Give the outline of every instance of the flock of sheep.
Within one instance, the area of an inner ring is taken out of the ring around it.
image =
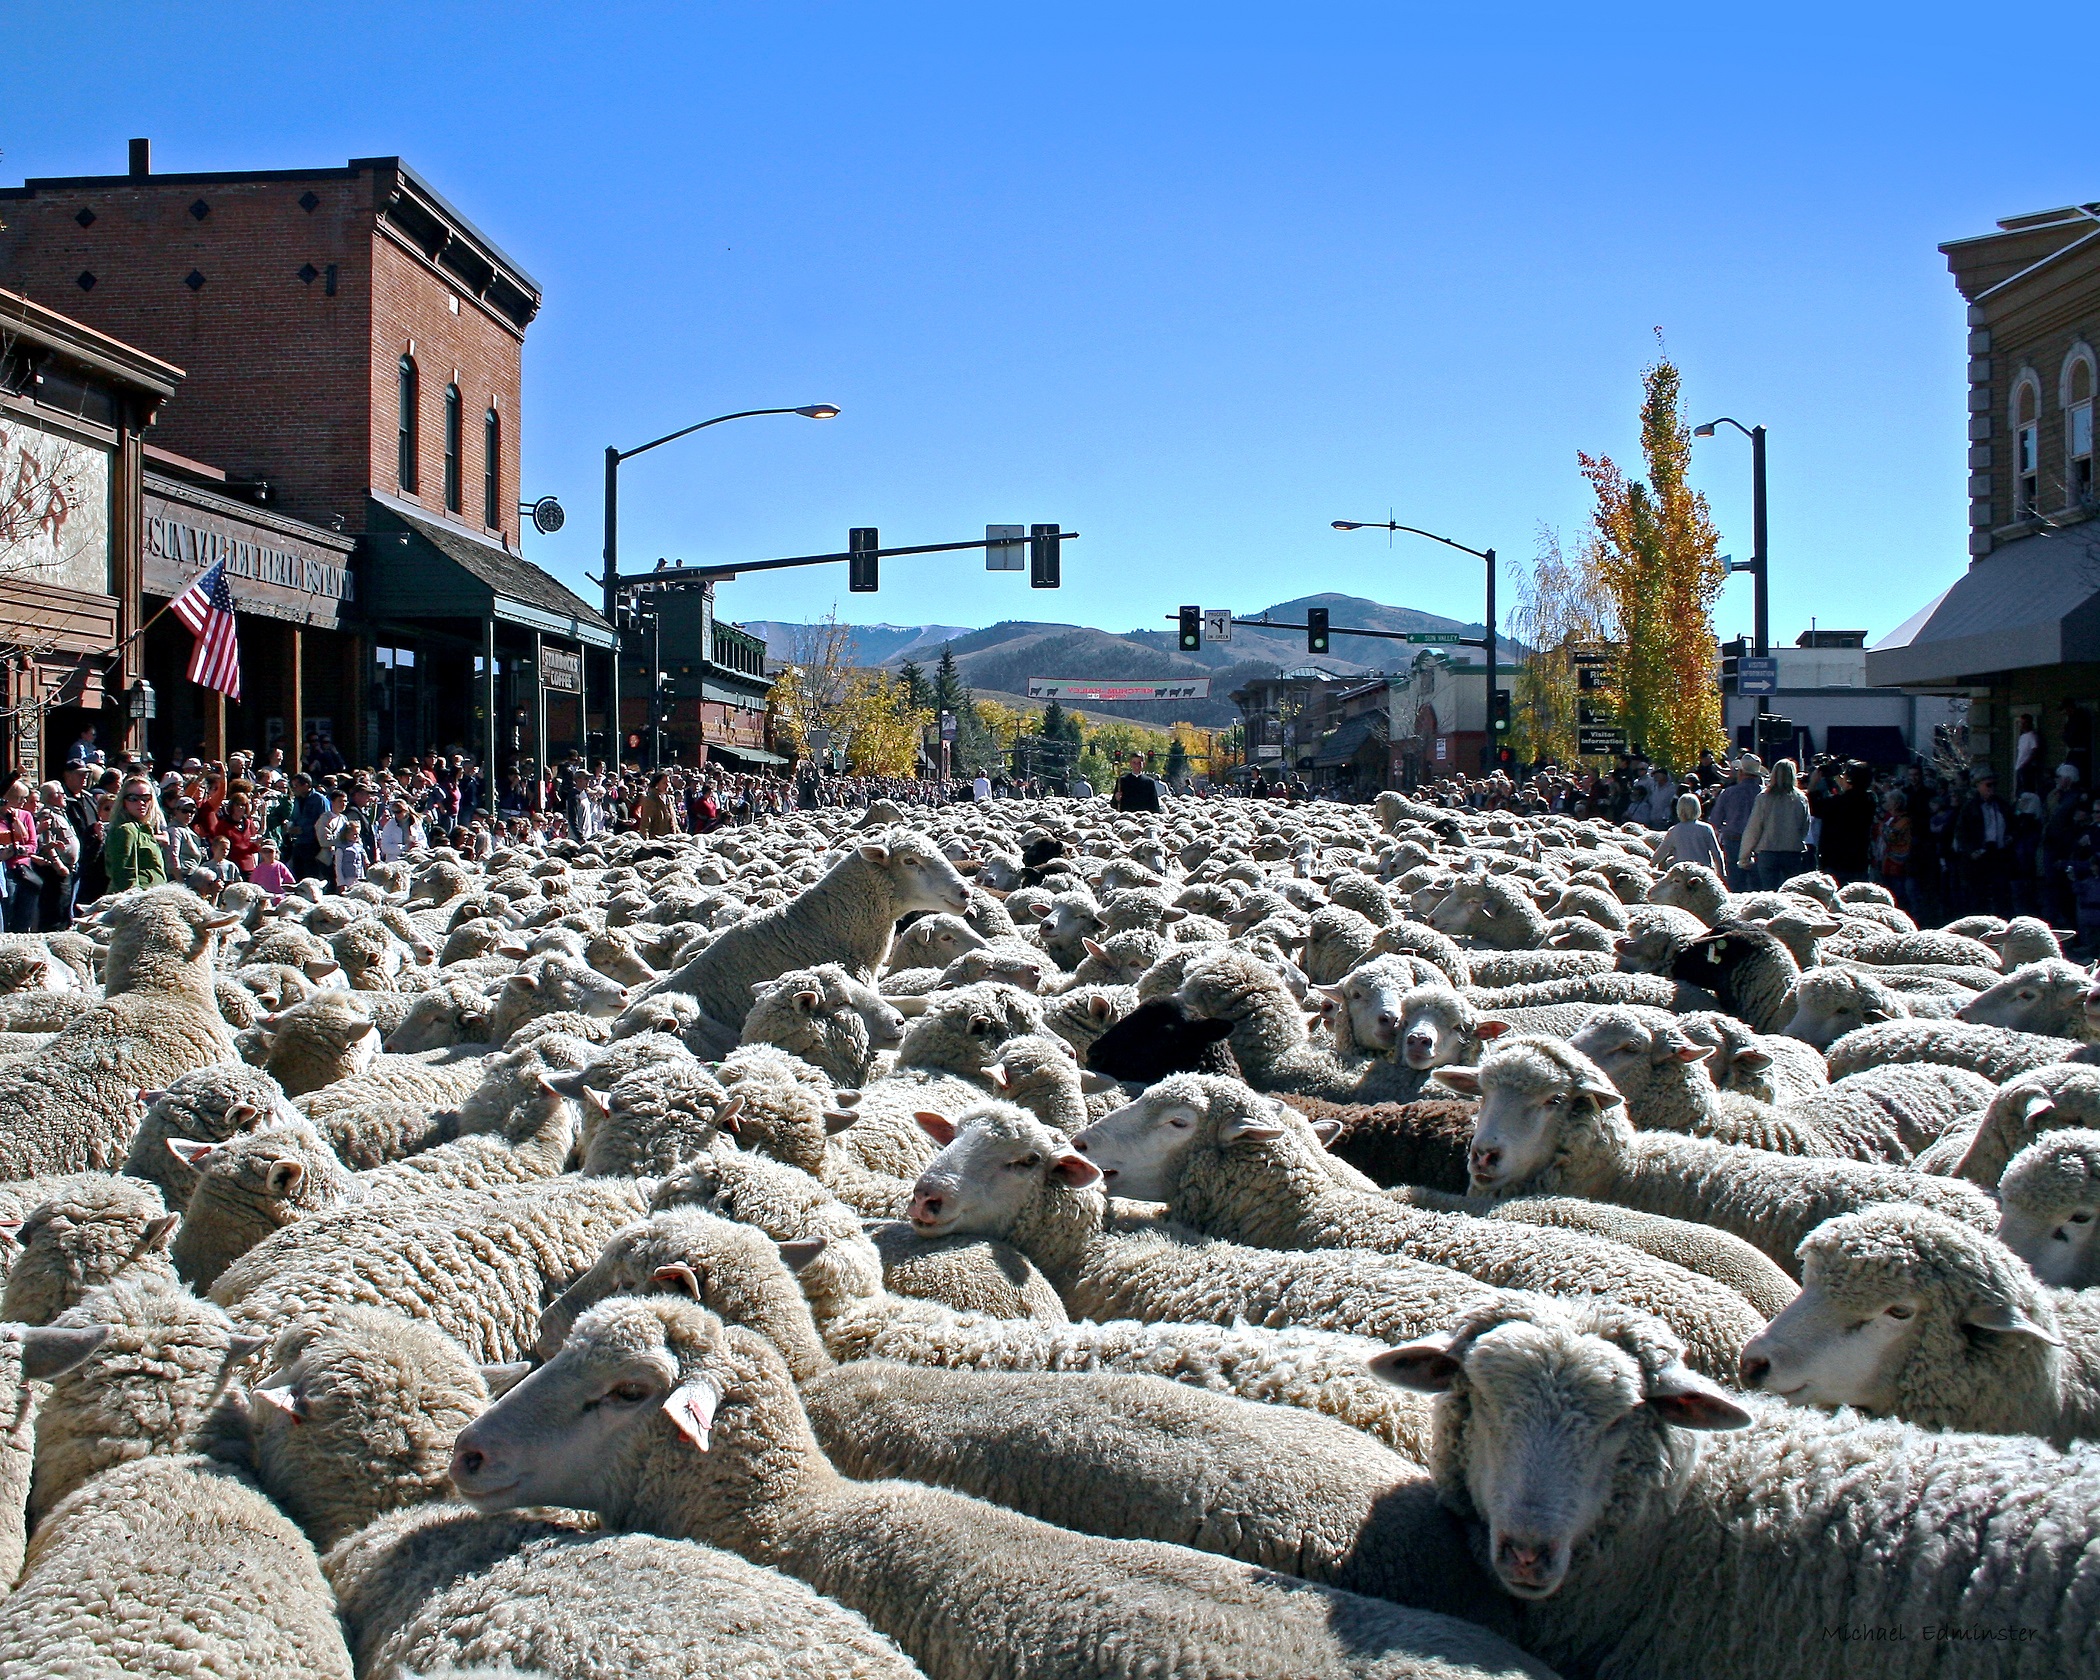
[[[1387,793],[1374,808],[1176,801],[1156,816],[1073,802],[798,813],[703,838],[615,836],[468,863],[443,850],[382,866],[344,897],[159,889],[102,902],[73,932],[0,938],[0,1365],[0,1676],[453,1676],[1221,1680],[1225,1677],[2049,1677],[2100,1671],[2100,992],[2043,923],[1978,917],[1922,931],[1878,888],[1807,877],[1740,895],[1697,865],[1653,870],[1647,831],[1429,807]]]

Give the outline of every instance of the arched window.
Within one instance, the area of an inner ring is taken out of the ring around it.
[[[447,510],[456,513],[462,511],[463,500],[462,481],[462,404],[460,391],[456,384],[448,384],[444,397],[444,437],[443,480],[444,504]]]
[[[398,371],[399,392],[398,413],[398,483],[403,492],[414,495],[417,488],[417,469],[418,383],[416,366],[411,356],[404,354],[400,359]]]
[[[501,509],[499,493],[500,467],[500,419],[496,410],[491,406],[484,416],[484,450],[483,519],[485,527],[493,529],[501,525]]]
[[[2072,507],[2093,508],[2096,498],[2093,427],[2096,373],[2092,351],[2082,344],[2073,349],[2065,367],[2062,386],[2066,467],[2066,501]]]
[[[2034,519],[2040,506],[2039,427],[2040,388],[2038,380],[2030,372],[2023,375],[2015,386],[2012,408],[2014,495],[2014,521]]]

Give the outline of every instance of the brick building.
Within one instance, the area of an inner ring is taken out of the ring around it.
[[[2096,494],[2093,425],[2100,362],[2100,202],[2004,219],[1996,231],[1941,246],[1967,309],[1969,564],[1968,573],[1865,654],[1868,683],[1967,701],[1969,756],[1996,765],[2010,784],[2017,717],[2025,711],[2038,719],[2044,768],[2062,760],[2067,701],[2090,729],[2091,710],[2100,691],[2100,494]]]
[[[134,141],[126,175],[38,179],[0,193],[0,282],[186,369],[182,400],[163,411],[153,442],[170,456],[169,486],[216,499],[209,511],[223,523],[245,506],[268,516],[254,533],[227,539],[281,552],[303,530],[353,538],[340,594],[298,589],[305,602],[268,596],[269,578],[234,576],[245,662],[263,688],[222,725],[201,706],[202,738],[260,747],[273,729],[297,743],[325,718],[349,756],[463,747],[503,758],[548,757],[586,740],[584,650],[610,648],[612,632],[586,604],[523,558],[518,510],[523,339],[542,298],[534,280],[399,158],[355,159],[336,169],[153,174],[145,141]],[[176,707],[160,751],[188,748]]]

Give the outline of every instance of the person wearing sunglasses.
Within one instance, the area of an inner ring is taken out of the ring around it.
[[[135,776],[122,783],[118,809],[111,818],[103,847],[108,891],[114,893],[136,888],[149,888],[165,884],[168,878],[165,855],[159,842],[160,814],[150,781]]]

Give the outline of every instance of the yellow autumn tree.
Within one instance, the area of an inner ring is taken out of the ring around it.
[[[1644,372],[1641,443],[1647,478],[1631,479],[1607,456],[1577,455],[1597,502],[1581,564],[1611,609],[1622,651],[1613,668],[1609,697],[1630,740],[1659,762],[1683,770],[1704,748],[1724,746],[1712,608],[1726,577],[1706,500],[1686,483],[1690,435],[1679,414],[1681,374],[1664,354]]]
[[[835,727],[843,737],[849,770],[855,775],[908,776],[915,773],[919,746],[924,730],[935,721],[931,709],[912,707],[908,685],[876,671],[857,671],[847,681],[835,715]]]

